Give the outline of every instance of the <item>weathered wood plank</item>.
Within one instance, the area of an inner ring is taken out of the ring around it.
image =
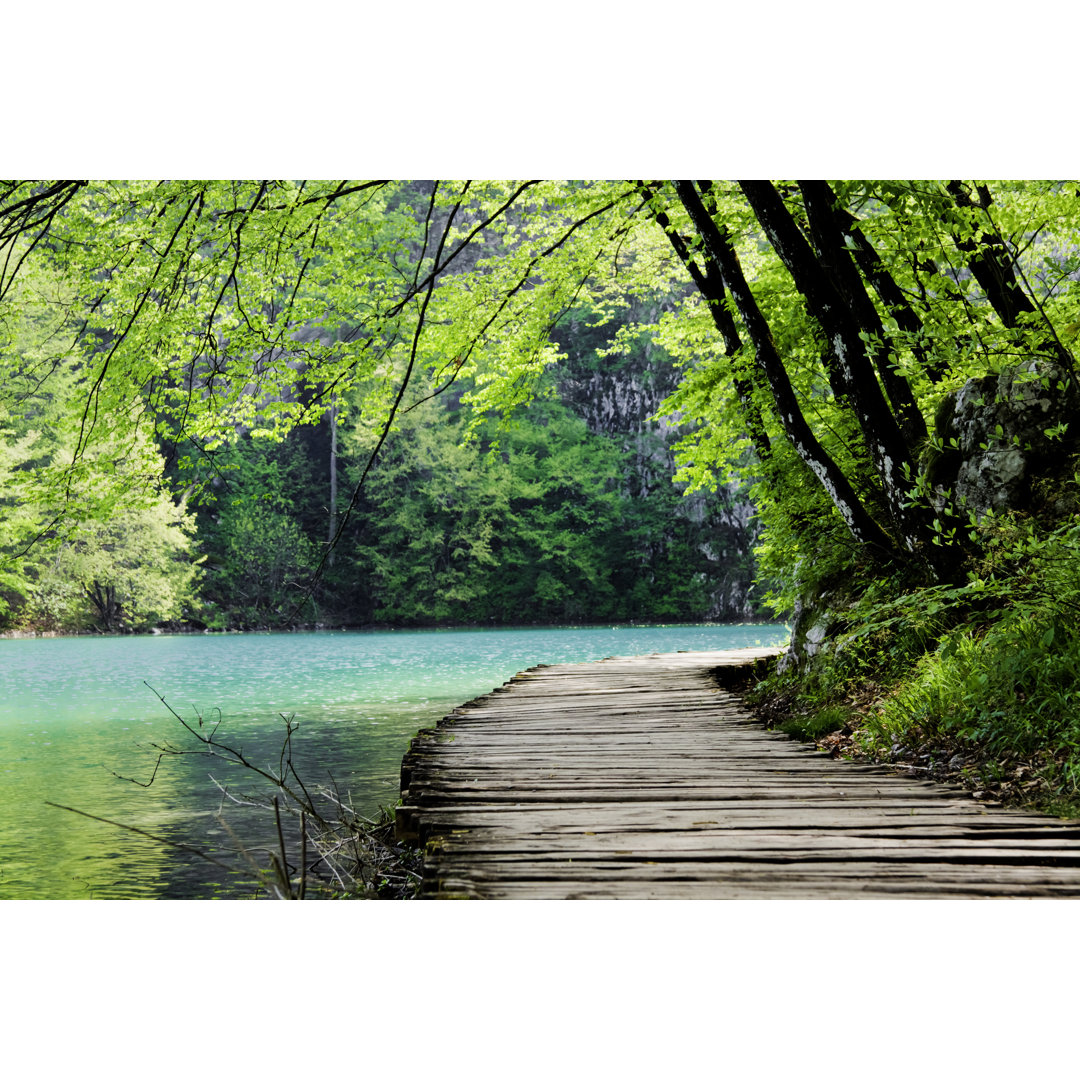
[[[419,733],[403,763],[399,835],[428,844],[422,894],[435,897],[877,897],[1080,896],[1080,825],[981,806],[961,791],[873,766],[836,762],[760,727],[710,675],[714,668],[768,653],[755,649],[748,653],[672,654],[530,669],[490,694],[452,711],[436,729]]]

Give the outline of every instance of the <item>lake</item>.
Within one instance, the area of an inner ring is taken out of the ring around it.
[[[234,792],[266,793],[244,771],[198,754],[169,755],[154,773],[159,746],[199,750],[169,708],[194,725],[220,722],[219,741],[239,747],[257,765],[278,767],[287,716],[295,718],[292,760],[304,784],[325,785],[331,778],[365,816],[397,801],[400,761],[417,729],[433,725],[452,708],[500,685],[515,673],[539,663],[591,661],[608,656],[784,644],[790,635],[786,626],[757,624],[376,632],[335,632],[0,640],[0,898],[201,898],[253,896],[240,877],[167,844],[45,804],[54,802],[141,829],[176,844],[185,844],[232,862],[238,841],[265,862],[267,814],[226,803],[222,813],[235,837],[219,826],[222,795],[211,776]]]

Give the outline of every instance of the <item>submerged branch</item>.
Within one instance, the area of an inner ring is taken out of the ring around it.
[[[159,843],[185,851],[231,872],[234,868],[194,847],[149,832],[134,826],[99,816],[71,807],[45,800],[45,805],[51,806],[140,835]]]

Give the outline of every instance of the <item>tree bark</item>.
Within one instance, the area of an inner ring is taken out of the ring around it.
[[[1020,315],[1042,315],[1023,289],[1016,273],[1015,260],[989,216],[992,198],[988,188],[983,185],[977,186],[978,202],[973,202],[968,189],[959,181],[954,180],[945,185],[956,207],[962,211],[980,208],[984,213],[987,225],[981,231],[981,243],[969,235],[953,233],[956,244],[967,257],[968,267],[1004,325],[1009,329],[1017,329]],[[1041,346],[1070,373],[1074,368],[1073,358],[1051,331],[1044,336]]]
[[[898,423],[909,453],[914,456],[927,437],[927,428],[907,380],[895,367],[896,349],[880,320],[877,310],[871,301],[850,251],[844,242],[844,234],[834,210],[836,202],[835,194],[825,181],[798,181],[813,238],[822,264],[856,320],[868,336],[868,349]]]
[[[860,333],[864,331],[794,222],[774,187],[768,181],[740,181],[740,186],[774,250],[791,273],[796,286],[825,335],[828,345],[827,364],[834,395],[847,401],[856,418],[885,493],[891,517],[907,548],[913,551],[927,545],[932,537],[924,515],[911,502],[911,486],[917,470],[898,422],[884,396]]]
[[[1019,314],[1037,314],[1037,310],[1020,285],[1013,266],[1013,261],[1000,235],[991,229],[985,229],[981,245],[969,235],[953,235],[959,249],[966,254],[969,268],[1004,325],[1010,329],[1016,327]],[[992,202],[987,188],[980,189],[980,203],[973,203],[969,193],[961,182],[955,180],[947,183],[946,188],[958,209],[965,211],[981,206],[985,211]]]
[[[768,384],[784,431],[796,452],[818,479],[855,539],[888,558],[897,555],[895,544],[864,507],[842,471],[817,440],[804,417],[787,373],[777,351],[768,326],[747,283],[737,256],[726,230],[717,225],[706,209],[697,191],[690,181],[675,181],[674,186],[702,241],[704,259],[716,267],[718,277],[724,282],[736,305],[755,351],[756,361]],[[709,277],[703,277],[704,284],[709,288]]]
[[[852,254],[862,272],[902,331],[909,335],[909,343],[913,353],[930,380],[936,385],[943,379],[947,369],[941,362],[930,355],[922,342],[923,322],[882,262],[876,250],[863,233],[856,218],[844,208],[834,204],[833,211],[836,220],[845,237],[853,243]]]
[[[704,299],[714,322],[725,344],[725,354],[733,359],[743,347],[736,325],[725,301],[725,292],[722,278],[713,263],[706,261],[704,271],[699,267],[690,252],[687,242],[676,230],[665,212],[659,209],[651,209],[653,217],[662,228]],[[747,425],[748,433],[759,457],[764,463],[770,459],[772,449],[750,382],[733,372],[733,381]],[[653,185],[642,185],[645,189],[656,193]]]

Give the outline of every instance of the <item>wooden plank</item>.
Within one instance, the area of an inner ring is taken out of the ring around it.
[[[896,774],[879,766],[837,762],[759,726],[711,676],[715,668],[764,654],[755,649],[747,653],[672,654],[530,669],[490,694],[455,710],[435,729],[419,733],[403,763],[399,835],[428,844],[422,893],[434,897],[618,897],[1080,896],[1080,825],[981,806],[959,789]]]

